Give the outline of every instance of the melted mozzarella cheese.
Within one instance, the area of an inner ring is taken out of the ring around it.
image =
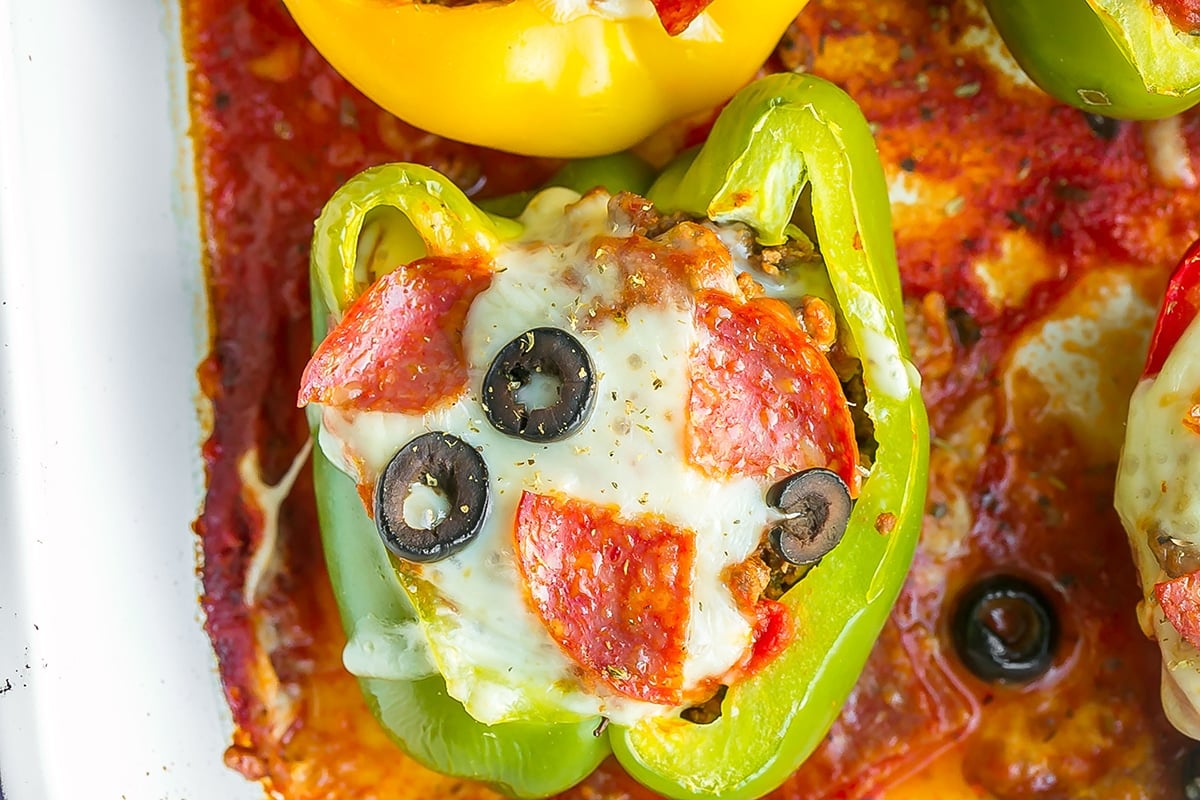
[[[1199,320],[1192,323],[1173,351],[1156,378],[1142,381],[1131,399],[1125,446],[1118,478],[1117,507],[1128,528],[1144,533],[1152,529],[1160,531],[1185,544],[1200,545],[1200,434],[1183,424],[1193,406],[1200,402],[1200,324]]]
[[[409,486],[408,493],[403,503],[402,514],[405,524],[416,530],[430,530],[436,527],[449,516],[450,510],[449,500],[446,495],[423,483],[414,483]]]
[[[559,23],[563,23],[590,16],[613,20],[658,19],[658,14],[651,0],[537,0],[538,5],[549,18]],[[702,11],[678,37],[682,39],[697,41],[708,41],[717,38],[722,32],[708,13]]]
[[[722,574],[754,553],[770,520],[761,485],[750,479],[713,480],[688,464],[684,450],[690,382],[687,359],[697,336],[691,308],[661,304],[632,306],[622,321],[587,316],[593,302],[617,294],[620,271],[595,269],[588,261],[595,236],[610,235],[606,196],[555,189],[538,194],[522,218],[524,235],[500,249],[493,283],[471,304],[462,341],[469,374],[468,390],[455,404],[420,415],[323,410],[321,443],[330,458],[358,480],[372,480],[405,442],[428,431],[450,431],[477,448],[488,466],[491,507],[478,538],[456,556],[420,567],[420,580],[437,588],[436,619],[423,626],[430,652],[450,691],[477,720],[492,723],[535,715],[604,715],[623,725],[676,710],[628,699],[600,687],[584,687],[575,676],[577,670],[530,609],[516,562],[513,538],[516,508],[523,491],[558,493],[594,503],[620,507],[628,517],[649,512],[696,533],[696,548],[683,675],[686,689],[723,675],[741,659],[752,640],[752,627],[735,603]],[[502,434],[487,423],[477,389],[499,349],[531,328],[548,325],[572,331],[590,352],[597,378],[597,403],[585,427],[562,441],[538,445]],[[351,671],[379,670],[357,647],[345,660]]]
[[[1200,545],[1200,434],[1184,425],[1185,417],[1200,399],[1200,318],[1191,324],[1155,378],[1141,381],[1131,399],[1125,442],[1116,483],[1115,504],[1129,537],[1143,587],[1143,599],[1139,606],[1139,620],[1145,633],[1158,640],[1164,657],[1162,696],[1165,711],[1175,726],[1194,738],[1200,738],[1200,651],[1183,640],[1158,607],[1154,593],[1155,585],[1170,578],[1156,559],[1150,545],[1152,537],[1166,535],[1185,545]]]

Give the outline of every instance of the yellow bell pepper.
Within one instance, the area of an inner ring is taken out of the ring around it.
[[[752,78],[807,0],[714,0],[679,36],[668,35],[649,0],[492,0],[458,6],[399,0],[284,0],[297,23],[326,59],[346,78],[376,102],[408,123],[446,137],[526,155],[576,157],[613,152],[634,145],[666,123],[720,104]]]

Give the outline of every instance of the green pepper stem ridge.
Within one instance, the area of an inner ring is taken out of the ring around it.
[[[427,255],[452,256],[491,252],[499,241],[519,235],[522,226],[514,220],[491,216],[479,208],[452,182],[431,168],[412,163],[391,163],[365,169],[342,185],[326,204],[315,224],[311,255],[311,271],[326,308],[338,317],[376,276],[360,274],[359,238],[369,214],[379,208],[395,208],[407,221],[410,230],[392,231],[397,245],[392,256],[393,266]]]

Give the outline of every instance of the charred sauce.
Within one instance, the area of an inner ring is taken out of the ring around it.
[[[1084,280],[1114,262],[1139,265],[1159,281],[1200,229],[1200,199],[1152,181],[1139,127],[1124,123],[1098,130],[1083,115],[999,77],[982,49],[966,45],[981,20],[962,3],[815,0],[786,35],[770,68],[809,68],[847,88],[873,125],[892,189],[928,183],[955,187],[933,217],[896,201],[898,255],[935,436],[954,450],[937,450],[925,535],[910,582],[844,712],[819,750],[775,796],[782,798],[862,797],[954,747],[965,783],[998,797],[1180,797],[1177,774],[1185,745],[1158,709],[1158,653],[1136,630],[1137,582],[1111,502],[1114,464],[1078,465],[1078,435],[1041,410],[1036,398],[1017,404],[1002,384],[1002,365],[1015,342]],[[195,526],[202,549],[203,608],[237,730],[225,761],[288,798],[357,796],[364,791],[392,797],[490,796],[488,790],[431,774],[403,758],[375,724],[341,661],[343,636],[322,560],[310,480],[302,477],[280,510],[278,549],[262,590],[248,597],[244,588],[252,556],[263,537],[264,514],[245,479],[249,467],[268,485],[283,475],[309,435],[303,414],[294,409],[296,388],[310,349],[307,255],[313,220],[334,188],[364,166],[401,159],[430,164],[476,195],[534,187],[555,165],[447,142],[403,124],[355,92],[307,45],[277,0],[184,0],[184,14],[212,329],[212,351],[198,371],[211,410],[211,434],[203,446],[209,493]],[[1063,623],[1066,650],[1047,678],[1027,688],[996,688],[977,681],[954,662],[946,626],[955,593],[1000,566],[1045,583]],[[1030,279],[1020,303],[998,303],[976,267],[1001,255],[1013,232],[1046,254],[1049,267]],[[571,797],[650,797],[609,761]],[[958,513],[965,522],[953,553],[938,548],[939,534]],[[1190,152],[1200,152],[1200,119],[1189,115],[1181,128]],[[990,409],[970,431],[960,422],[978,409]],[[942,482],[966,481],[953,498]]]

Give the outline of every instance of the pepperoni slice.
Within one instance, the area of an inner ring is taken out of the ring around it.
[[[401,268],[376,281],[352,304],[338,324],[319,345],[303,373],[297,405],[316,403],[357,411],[421,413],[458,396],[468,383],[461,338],[467,312],[474,298],[489,285],[492,273],[489,262],[482,259],[429,257]]]
[[[686,446],[690,462],[712,476],[781,477],[810,467],[825,467],[839,473],[855,497],[859,484],[854,426],[840,382],[832,367],[784,303],[761,297],[743,303],[723,293],[709,291],[700,293],[695,307],[700,339],[690,358],[691,388]]]
[[[696,17],[700,15],[707,6],[711,4],[712,0],[651,0],[664,27],[670,36],[675,36],[683,32]]]
[[[1200,240],[1191,245],[1170,279],[1152,337],[1143,377],[1153,377],[1160,372],[1167,358],[1194,319],[1200,316]]]
[[[694,534],[652,515],[621,517],[615,508],[592,504],[578,499],[524,492],[516,510],[515,541],[519,566],[534,609],[555,641],[583,670],[586,678],[606,685],[622,695],[647,702],[672,705],[682,702],[685,646],[689,617],[692,568],[695,556]]]
[[[1200,572],[1195,572],[1157,584],[1155,588],[1155,594],[1166,618],[1179,633],[1183,639],[1195,647],[1200,648]]]

